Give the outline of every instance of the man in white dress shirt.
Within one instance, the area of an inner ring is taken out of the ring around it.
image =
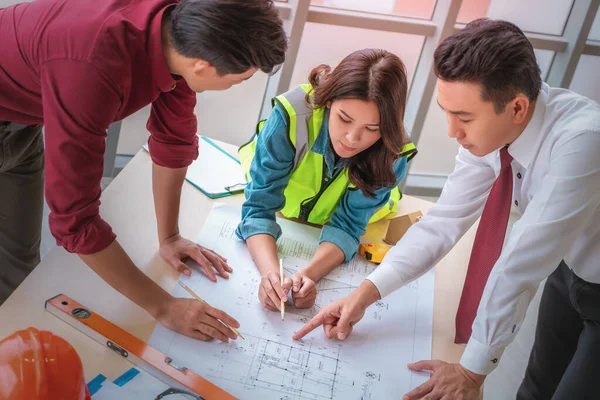
[[[438,77],[438,103],[447,114],[450,136],[460,144],[455,169],[448,179],[438,202],[402,239],[388,254],[381,265],[350,295],[326,307],[293,337],[297,340],[322,324],[328,337],[344,340],[371,304],[421,276],[438,262],[481,216],[457,318],[457,342],[468,342],[459,365],[439,361],[423,361],[408,365],[412,370],[432,370],[432,379],[405,395],[405,399],[449,400],[476,398],[486,375],[493,371],[506,347],[518,332],[529,304],[542,280],[548,277],[541,301],[534,345],[525,376],[517,395],[517,399],[600,399],[600,391],[600,177],[600,106],[591,100],[567,90],[549,87],[542,82],[532,46],[519,28],[509,22],[480,19],[473,22],[441,43],[435,53],[435,70]],[[511,202],[522,215],[502,245]]]

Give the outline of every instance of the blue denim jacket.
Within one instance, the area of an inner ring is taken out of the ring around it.
[[[242,220],[236,230],[236,235],[243,240],[257,234],[269,234],[277,240],[281,234],[281,229],[277,223],[275,214],[285,206],[284,192],[291,174],[295,153],[289,141],[286,119],[280,106],[276,105],[259,134],[254,158],[250,170],[252,180],[245,189],[246,200],[242,208]],[[373,214],[389,200],[391,188],[384,188],[376,191],[376,198],[365,197],[360,190],[347,190],[327,224],[323,227],[319,242],[330,242],[336,245],[343,251],[347,262],[357,253],[360,238],[365,232],[365,228]],[[327,176],[331,178],[343,165],[344,159],[335,160],[335,155],[330,142],[328,129],[329,111],[325,110],[321,129],[310,151],[323,155],[326,164]],[[406,174],[407,157],[402,157],[393,165],[398,185]]]

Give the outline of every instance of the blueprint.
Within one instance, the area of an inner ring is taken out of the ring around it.
[[[259,273],[244,243],[236,238],[234,232],[240,220],[241,208],[219,204],[213,208],[197,241],[227,258],[234,271],[228,280],[219,278],[217,283],[211,282],[196,268],[191,277],[181,276],[181,280],[211,305],[228,313],[241,323],[239,330],[245,338],[227,343],[216,342],[204,343],[175,333],[158,324],[150,340],[151,345],[170,357],[179,365],[184,365],[240,399],[314,400],[379,399],[397,398],[424,382],[428,375],[407,370],[406,363],[431,358],[432,322],[434,276],[432,271],[368,308],[364,317],[345,341],[328,340],[320,327],[299,341],[291,340],[292,335],[297,331],[324,306],[352,292],[376,266],[358,257],[338,267],[318,283],[318,294],[315,306],[310,309],[295,309],[290,303],[286,307],[286,319],[282,321],[279,313],[265,310],[258,301]],[[284,235],[278,240],[278,254],[283,259],[286,276],[307,264],[316,251],[320,230],[309,226],[278,219]],[[178,284],[171,294],[178,297],[192,297]]]

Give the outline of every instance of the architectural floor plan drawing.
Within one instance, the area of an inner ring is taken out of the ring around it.
[[[316,346],[310,343],[300,342],[288,344],[262,337],[248,335],[244,341],[228,346],[211,360],[207,378],[222,380],[244,385],[247,398],[264,398],[258,395],[265,390],[279,392],[279,399],[332,399],[351,398],[356,392],[361,391],[360,398],[371,399],[371,384],[380,377],[377,372],[365,371],[358,376],[353,376],[354,372],[347,362],[340,359],[340,347],[333,343],[329,346]]]
[[[279,313],[263,309],[257,298],[260,276],[244,243],[235,238],[234,231],[240,219],[241,209],[219,204],[213,208],[197,241],[225,256],[234,270],[229,279],[212,283],[196,269],[191,277],[180,276],[182,281],[213,306],[223,310],[241,322],[240,331],[246,340],[238,339],[227,344],[218,342],[204,343],[179,335],[158,324],[150,340],[150,344],[173,359],[176,363],[187,367],[241,399],[314,400],[378,399],[397,398],[425,381],[427,376],[409,371],[406,367],[407,363],[431,357],[433,294],[433,271],[371,306],[346,341],[328,340],[320,327],[299,342],[290,338],[298,330],[324,306],[350,293],[376,266],[356,257],[349,263],[343,264],[318,283],[319,292],[315,306],[310,309],[295,309],[290,303],[286,308],[286,319],[282,321]],[[284,234],[278,242],[278,255],[284,259],[285,273],[290,275],[307,264],[317,249],[319,229],[279,219]],[[171,294],[180,297],[191,297],[179,285]]]

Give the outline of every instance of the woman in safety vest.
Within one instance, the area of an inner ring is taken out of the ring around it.
[[[236,231],[238,238],[245,240],[252,256],[262,275],[258,297],[265,308],[279,310],[281,300],[287,301],[289,290],[296,308],[313,307],[317,293],[316,282],[344,261],[349,261],[357,251],[360,237],[365,231],[366,225],[395,211],[401,195],[397,187],[406,174],[407,162],[416,152],[414,145],[408,141],[403,122],[408,87],[405,66],[396,55],[377,49],[365,49],[350,54],[332,71],[328,65],[319,65],[309,75],[309,84],[301,85],[273,99],[273,111],[267,120],[260,122],[252,139],[238,151],[249,182],[245,191],[246,199],[242,209],[242,220]],[[316,254],[305,268],[280,281],[276,242],[282,232],[275,219],[278,211],[287,217],[323,226]]]

